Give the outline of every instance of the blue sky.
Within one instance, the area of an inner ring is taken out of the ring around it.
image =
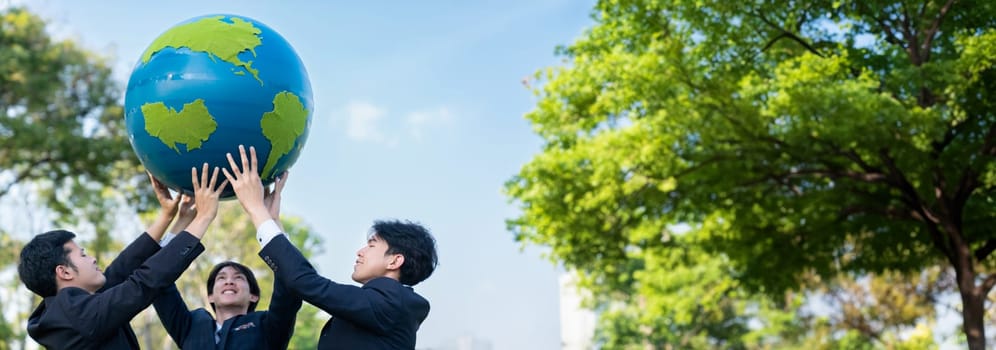
[[[535,97],[521,82],[538,69],[563,63],[553,54],[555,46],[570,43],[592,24],[588,15],[593,2],[560,0],[465,2],[450,1],[396,2],[355,5],[350,2],[174,1],[168,2],[31,0],[28,7],[48,20],[56,36],[75,40],[92,50],[109,56],[122,87],[139,55],[158,34],[182,20],[205,14],[230,13],[255,18],[279,32],[294,46],[309,72],[316,106],[307,146],[293,169],[285,194],[284,213],[302,217],[325,241],[325,252],[315,264],[326,277],[348,282],[354,256],[374,218],[416,219],[430,227],[439,242],[440,266],[432,277],[415,288],[432,302],[432,311],[419,332],[418,347],[435,347],[468,335],[491,342],[495,349],[559,349],[558,267],[541,257],[542,249],[517,245],[503,223],[518,212],[501,193],[502,184],[540,150],[541,143],[522,116],[534,107]]]

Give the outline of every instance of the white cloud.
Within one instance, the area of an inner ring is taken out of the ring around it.
[[[423,137],[426,128],[430,127],[443,125],[447,124],[451,121],[452,117],[447,107],[443,106],[434,110],[413,112],[407,115],[406,120],[406,127],[409,133],[415,140],[420,141]]]
[[[388,113],[387,109],[376,104],[364,101],[352,101],[346,105],[344,115],[345,119],[345,131],[347,138],[353,141],[375,143],[390,146],[396,146],[406,139],[420,142],[430,130],[450,123],[452,116],[450,110],[444,106],[433,109],[423,110],[407,113],[404,118],[399,120],[396,116],[401,114]]]
[[[386,114],[385,110],[370,103],[361,101],[359,102],[351,102],[346,107],[346,132],[349,139],[360,141],[383,142],[385,137],[380,127],[379,123]]]

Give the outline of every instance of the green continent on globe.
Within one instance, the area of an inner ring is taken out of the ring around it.
[[[262,81],[258,75],[258,70],[251,67],[253,61],[243,62],[238,58],[238,54],[247,50],[256,56],[255,48],[262,43],[259,35],[262,31],[246,20],[236,17],[230,17],[231,23],[224,21],[225,16],[216,16],[177,26],[170,29],[158,37],[143,54],[141,59],[143,63],[148,63],[152,56],[164,48],[171,47],[175,49],[186,47],[195,52],[203,52],[209,54],[212,59],[216,57],[224,61],[245,69],[262,85]],[[236,70],[236,74],[242,72]]]
[[[157,138],[166,145],[178,153],[181,153],[176,144],[181,143],[187,145],[187,152],[200,148],[203,142],[207,140],[217,128],[217,123],[207,109],[202,99],[197,99],[190,103],[184,104],[179,113],[161,102],[143,104],[141,109],[145,119],[145,130],[152,136]]]
[[[260,122],[263,134],[271,142],[271,149],[261,174],[263,179],[271,178],[276,164],[279,159],[293,150],[296,141],[305,131],[308,113],[298,96],[288,91],[284,91],[277,94],[273,100],[274,109],[263,114]]]

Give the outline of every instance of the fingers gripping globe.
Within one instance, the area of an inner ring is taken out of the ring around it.
[[[192,193],[191,168],[196,167],[199,171],[205,162],[211,167],[225,168],[229,166],[226,154],[231,153],[238,159],[238,145],[255,148],[259,163],[258,172],[265,186],[272,183],[275,178],[294,164],[306,142],[313,114],[312,92],[305,68],[296,52],[284,38],[267,26],[250,18],[232,15],[210,15],[190,19],[171,27],[154,40],[137,61],[128,82],[125,98],[125,117],[131,145],[142,163],[151,174],[172,189]],[[222,194],[222,198],[232,198],[234,194],[229,187]]]

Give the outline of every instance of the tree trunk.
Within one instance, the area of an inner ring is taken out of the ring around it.
[[[975,285],[975,274],[970,267],[957,267],[958,282],[963,308],[962,312],[963,318],[963,331],[966,336],[969,350],[984,350],[986,343],[984,324],[984,315],[985,311],[984,304],[985,297],[981,292],[981,288]]]

